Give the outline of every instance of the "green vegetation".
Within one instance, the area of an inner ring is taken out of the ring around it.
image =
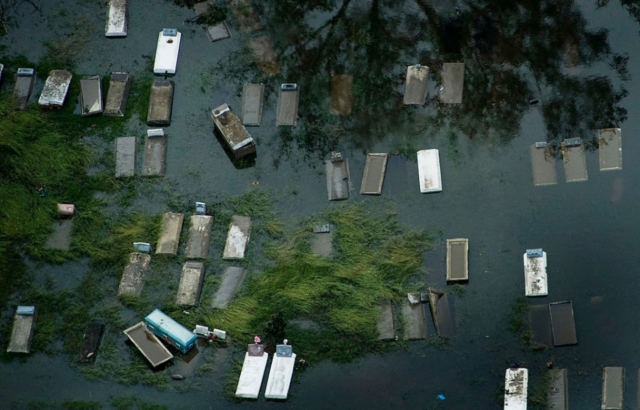
[[[206,14],[200,16],[197,20],[197,24],[210,25],[216,25],[226,19],[228,15],[229,11],[229,6],[225,4],[210,3],[208,8]]]
[[[511,311],[508,318],[508,323],[507,327],[509,331],[513,333],[524,346],[531,349],[535,348],[531,341],[531,333],[528,326],[528,319],[529,303],[525,296],[521,296],[514,300],[511,305]]]
[[[27,403],[26,409],[31,410],[99,410],[103,408],[102,404],[98,402],[94,401],[70,400],[65,400],[59,403],[54,403],[42,401],[31,401]]]

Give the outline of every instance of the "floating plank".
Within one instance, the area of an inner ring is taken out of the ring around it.
[[[525,295],[531,297],[540,296],[544,296],[548,295],[547,263],[547,256],[546,252],[542,252],[542,256],[533,257],[529,257],[527,252],[524,253],[523,258],[525,277]]]
[[[261,122],[262,117],[264,94],[264,84],[245,84],[243,88],[242,103],[242,113],[243,125],[250,126],[259,126]]]
[[[528,370],[524,368],[520,368],[516,369],[507,369],[505,376],[504,410],[527,410],[528,378]]]
[[[147,176],[162,176],[165,174],[166,166],[166,155],[167,139],[162,129],[152,129],[147,131],[143,156],[142,175]]]
[[[25,110],[29,99],[33,91],[36,77],[35,70],[30,68],[18,68],[17,77],[15,82],[13,94],[16,101],[16,109]]]
[[[349,183],[350,177],[349,172],[348,159],[345,159],[337,161],[325,160],[325,169],[327,177],[327,188],[329,201],[345,200],[349,198]]]
[[[189,230],[189,237],[186,245],[185,256],[188,258],[192,258],[207,259],[208,253],[210,238],[213,221],[213,217],[205,215],[191,215],[191,224]]]
[[[426,66],[417,65],[407,66],[406,82],[405,86],[404,101],[403,101],[405,105],[409,105],[413,104],[420,105],[424,105],[426,100],[429,72],[429,68]]]
[[[462,102],[465,64],[463,63],[444,63],[442,70],[442,87],[440,93],[440,101],[443,103],[458,104]]]
[[[251,218],[247,217],[234,215],[231,222],[223,254],[223,259],[227,260],[232,259],[244,259],[248,243],[250,238],[251,224]]]
[[[321,256],[328,257],[332,255],[333,251],[332,241],[333,235],[333,229],[334,229],[332,225],[326,224],[328,225],[321,225],[314,227],[314,233],[311,244],[311,252],[316,255]]]
[[[469,247],[467,238],[458,238],[456,239],[447,239],[447,270],[446,281],[468,281],[468,251]]]
[[[23,315],[20,309],[22,307],[18,307],[18,310],[15,315],[13,325],[10,341],[6,352],[15,353],[23,353],[27,354],[30,353],[30,348],[29,344],[33,333],[33,325],[35,317],[35,309],[31,309]]]
[[[71,240],[73,228],[73,221],[69,219],[63,219],[53,222],[53,232],[48,238],[46,242],[45,247],[52,249],[56,249],[66,251],[70,249]]]
[[[363,179],[361,187],[360,194],[367,195],[381,195],[388,158],[388,153],[368,153],[363,174]]]
[[[289,83],[281,85],[278,98],[276,124],[278,126],[296,126],[298,114],[299,96],[299,88],[297,84]]]
[[[258,397],[265,370],[267,365],[269,354],[263,352],[262,355],[251,355],[248,351],[245,356],[245,357],[236,392],[236,397],[253,399],[257,399]]]
[[[171,124],[172,106],[175,86],[173,81],[167,80],[162,80],[154,82],[151,89],[147,119],[147,124],[150,126],[167,126]]]
[[[599,153],[600,171],[617,170],[622,170],[622,157],[621,134],[621,128],[613,128],[611,129],[605,129],[599,130]]]
[[[142,253],[135,252],[130,254],[129,262],[126,266],[119,286],[118,296],[127,295],[139,297],[142,291],[146,277],[147,272],[149,268],[151,257],[150,255]]]
[[[530,340],[535,347],[546,348],[550,348],[552,345],[552,336],[549,311],[549,307],[546,305],[530,305],[528,311],[528,317],[530,333]]]
[[[111,75],[103,116],[117,116],[121,117],[124,116],[127,100],[131,85],[131,79],[127,73],[116,72]]]
[[[396,335],[395,326],[392,307],[390,303],[386,303],[378,307],[379,313],[378,319],[377,323],[378,339],[382,341],[395,340]]]
[[[332,75],[331,82],[330,113],[334,115],[351,115],[354,100],[353,93],[353,76],[350,74]]]
[[[116,139],[116,169],[115,174],[116,178],[125,177],[130,177],[134,176],[136,167],[138,138],[136,137],[121,137]]]
[[[195,306],[198,304],[202,287],[204,276],[204,264],[200,262],[187,262],[183,265],[182,274],[176,300],[176,305]]]
[[[550,383],[547,397],[548,401],[548,410],[568,410],[568,380],[567,369],[551,369],[549,372]]]
[[[403,338],[406,340],[415,340],[426,339],[427,335],[427,329],[425,320],[424,309],[422,303],[413,304],[407,299],[402,305],[402,315],[404,327]]]
[[[276,399],[283,400],[287,399],[296,358],[296,354],[294,353],[289,357],[274,355],[267,383],[265,394],[265,399]]]
[[[226,22],[223,21],[215,25],[203,25],[210,41],[213,42],[229,38],[232,37],[228,29]],[[210,3],[209,1],[205,1],[196,4],[193,6],[197,16],[199,17],[207,14]]]
[[[85,332],[81,346],[81,355],[77,362],[80,364],[90,364],[95,362],[103,334],[105,325],[101,323],[94,322],[94,323],[89,323]]]
[[[552,303],[549,305],[554,344],[555,346],[576,345],[577,341],[575,325],[573,309],[571,301],[560,302]]]
[[[417,152],[418,170],[420,185],[420,189],[421,193],[442,192],[442,183],[439,156],[439,151],[436,149],[431,149],[429,150],[422,150]]]
[[[228,307],[236,292],[243,282],[246,274],[246,269],[238,267],[228,267],[225,271],[222,278],[220,286],[215,294],[211,305],[213,308],[224,309]]]
[[[602,405],[602,410],[623,410],[624,387],[625,372],[623,367],[605,367],[603,371]]]
[[[587,181],[588,179],[586,164],[586,159],[583,145],[581,143],[576,146],[569,146],[566,141],[561,143],[561,150],[562,150],[566,181],[570,182]]]
[[[173,358],[173,356],[169,351],[156,336],[156,335],[147,329],[144,322],[140,322],[135,325],[125,330],[124,332],[131,341],[151,364],[154,367],[156,367],[163,363],[164,363]]]
[[[105,31],[105,37],[127,37],[129,0],[110,0]]]
[[[165,29],[159,33],[154,66],[154,73],[164,75],[173,75],[176,73],[181,37],[181,33],[174,29]]]
[[[211,116],[216,127],[222,136],[228,147],[232,152],[235,158],[239,158],[256,152],[256,145],[253,139],[242,124],[240,120],[230,107],[226,103],[212,110]]]
[[[446,293],[429,288],[428,291],[428,298],[434,326],[439,336],[444,336],[449,337],[454,336],[457,332],[454,313],[452,304]]]
[[[555,158],[551,150],[551,147],[544,144],[537,143],[531,145],[530,149],[531,161],[532,165],[534,186],[538,186],[553,185],[557,184],[557,179],[555,163]]]
[[[281,66],[276,56],[271,43],[268,37],[263,36],[261,37],[253,38],[250,42],[250,46],[253,52],[256,63],[266,76],[272,76],[281,73]]]
[[[176,256],[178,251],[180,236],[182,230],[184,215],[180,213],[172,213],[170,212],[163,215],[161,234],[157,244],[156,254],[166,254]]]
[[[101,84],[101,76],[89,76],[83,78],[80,83],[81,93],[81,116],[87,116],[101,114],[103,111],[103,102]]]
[[[41,94],[39,100],[39,104],[47,108],[60,108],[63,106],[72,79],[72,75],[69,71],[63,70],[52,70],[46,80]]]

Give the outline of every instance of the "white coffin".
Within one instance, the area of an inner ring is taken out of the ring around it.
[[[528,258],[526,252],[523,257],[525,276],[525,290],[526,296],[544,296],[548,295],[547,261],[547,256],[546,252],[543,252],[543,257],[538,257]]]
[[[279,399],[283,400],[287,398],[295,363],[296,355],[295,353],[290,357],[282,357],[274,356],[271,367],[265,393],[265,398],[270,399]]]
[[[154,69],[154,74],[168,74],[172,75],[176,73],[181,37],[181,33],[177,32],[176,36],[166,36],[161,31],[159,35],[155,60]]]
[[[517,369],[507,369],[505,377],[505,385],[504,410],[527,410],[528,373],[528,370],[523,368],[519,368]]]
[[[258,398],[260,389],[267,363],[269,354],[265,352],[263,356],[250,356],[249,353],[246,353],[236,392],[237,397],[254,399]]]
[[[439,156],[439,152],[436,148],[430,150],[422,150],[417,152],[418,168],[419,173],[420,189],[421,193],[442,192],[442,183]]]
[[[105,31],[105,37],[127,37],[127,24],[128,4],[128,0],[110,0]]]

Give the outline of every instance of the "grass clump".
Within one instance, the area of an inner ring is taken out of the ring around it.
[[[209,3],[206,13],[198,17],[197,22],[199,24],[213,26],[225,21],[229,13],[229,6],[225,4]]]
[[[512,333],[527,347],[531,347],[531,343],[530,338],[531,334],[529,329],[527,316],[529,309],[529,303],[525,296],[521,296],[514,300],[511,305],[511,311],[509,315],[507,328]]]
[[[234,336],[234,340],[242,344],[251,342],[254,335],[261,335],[271,347],[285,338],[290,340],[299,356],[308,362],[329,359],[337,361],[348,361],[365,353],[381,350],[383,345],[377,339],[376,324],[378,316],[377,306],[388,300],[399,300],[406,294],[411,278],[422,271],[423,253],[431,242],[424,232],[403,231],[392,214],[373,216],[363,203],[336,208],[321,217],[335,226],[334,243],[336,257],[322,258],[310,252],[311,228],[314,221],[308,220],[286,241],[277,250],[273,266],[247,284],[241,294],[228,309],[206,314],[204,318],[208,326],[225,329]],[[314,324],[310,326],[300,326],[299,321]]]

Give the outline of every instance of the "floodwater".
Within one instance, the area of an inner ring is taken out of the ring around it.
[[[530,368],[530,384],[540,379],[546,361],[568,369],[571,408],[589,409],[599,406],[603,366],[621,366],[627,369],[626,407],[636,404],[640,312],[637,308],[638,276],[640,169],[633,157],[640,151],[638,110],[640,79],[640,22],[633,17],[635,2],[602,1],[508,1],[456,3],[442,0],[354,0],[307,2],[271,0],[258,3],[263,28],[247,33],[228,17],[232,38],[211,44],[202,28],[182,24],[194,12],[160,0],[131,1],[127,39],[104,39],[105,2],[86,0],[50,0],[42,3],[42,13],[33,13],[28,3],[18,10],[19,22],[1,42],[8,53],[21,54],[37,62],[46,52],[44,41],[65,41],[76,26],[82,34],[73,37],[82,50],[76,59],[77,74],[106,76],[113,71],[126,71],[134,76],[147,69],[162,27],[177,27],[183,34],[177,72],[172,121],[168,134],[166,177],[131,207],[160,212],[166,209],[166,188],[190,201],[217,201],[252,189],[254,183],[279,195],[277,210],[291,219],[336,205],[327,201],[322,161],[334,148],[348,158],[354,193],[358,190],[367,152],[400,152],[389,159],[382,197],[366,198],[373,209],[391,205],[406,225],[431,230],[439,241],[427,255],[428,283],[444,290],[445,239],[469,237],[469,279],[464,296],[455,299],[457,334],[443,350],[428,341],[411,342],[408,350],[381,356],[368,356],[351,364],[315,363],[292,385],[289,400],[278,407],[314,409],[377,409],[404,408],[499,409],[504,370],[514,361]],[[184,404],[194,408],[265,408],[275,406],[262,398],[255,403],[231,404],[221,396],[225,365],[198,391],[183,394],[85,380],[60,356],[35,355],[25,362],[0,363],[0,402],[17,407],[30,400],[82,399],[109,402],[111,397],[129,393],[176,408]],[[511,301],[524,294],[523,250],[540,246],[548,253],[549,302],[573,301],[578,344],[539,352],[526,351],[506,328]],[[242,84],[264,81],[266,97],[261,127],[248,129],[257,142],[256,165],[236,169],[212,133],[211,109],[225,102],[240,113]],[[569,137],[581,137],[586,148],[587,182],[565,183],[562,160],[556,161],[558,185],[535,187],[533,183],[529,147],[536,141],[558,142]],[[439,148],[444,192],[420,195],[415,150]],[[463,105],[439,105],[437,87],[443,62],[465,62]],[[623,170],[599,172],[597,129],[622,128]],[[402,105],[406,66],[417,63],[430,66],[429,94],[424,108]],[[277,87],[284,82],[300,85],[299,126],[275,128]],[[264,35],[271,39],[283,73],[266,79],[251,58],[250,38]],[[332,75],[353,74],[353,108],[350,116],[333,116],[329,111]],[[131,135],[144,135],[145,126],[134,116],[126,126]],[[45,73],[40,73],[34,95],[39,95]],[[319,5],[316,10],[306,10],[306,3]],[[430,339],[436,334],[429,322]],[[349,201],[363,200],[357,193]]]

